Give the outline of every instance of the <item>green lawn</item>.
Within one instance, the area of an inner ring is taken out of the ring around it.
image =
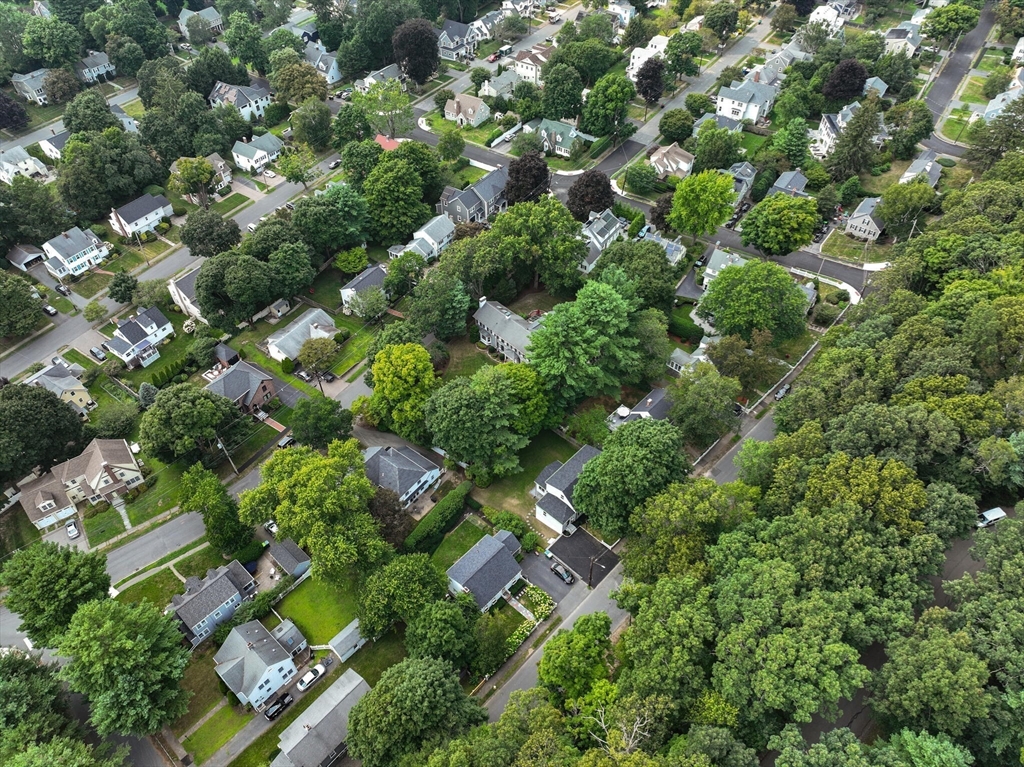
[[[208,546],[173,565],[178,573],[187,578],[191,576],[204,577],[209,569],[215,569],[227,563],[223,556],[213,546]]]
[[[450,358],[443,375],[444,381],[449,381],[459,377],[470,377],[478,370],[488,365],[498,364],[465,337],[449,342],[448,346]]]
[[[432,556],[431,560],[439,570],[443,573],[487,534],[480,525],[475,524],[473,520],[467,519],[447,535]]]
[[[493,120],[489,119],[477,127],[465,127],[458,129],[467,142],[484,145],[489,136],[498,126]],[[455,123],[447,120],[440,112],[434,111],[424,116],[433,133],[440,133],[451,128],[455,127]]]
[[[741,141],[740,146],[744,151],[746,159],[751,159],[759,148],[768,140],[768,137],[746,132],[741,133]]]
[[[174,507],[177,503],[180,490],[180,478],[186,467],[180,462],[165,464],[153,456],[144,456],[145,463],[152,468],[158,479],[156,485],[142,494],[134,501],[127,505],[128,516],[133,525],[137,525]]]
[[[240,423],[233,431],[232,437],[228,439],[227,448],[235,465],[240,467],[269,443],[279,438],[277,430],[267,424],[252,420],[247,420]],[[218,472],[223,479],[227,479],[231,470],[231,464],[226,460],[221,463]]]
[[[250,721],[253,716],[231,706],[224,706],[190,737],[181,743],[185,749],[194,756],[196,765],[200,765],[206,761],[233,737]]]
[[[60,353],[63,358],[69,362],[81,365],[85,369],[97,366],[97,362],[84,354],[73,348],[68,348]]]
[[[793,364],[807,351],[814,342],[815,338],[806,327],[802,334],[795,338],[780,342],[774,345],[778,354]]]
[[[0,560],[11,553],[40,539],[41,533],[30,521],[20,504],[16,504],[0,517]]]
[[[379,639],[366,645],[357,652],[343,668],[352,668],[372,686],[376,685],[385,670],[403,660],[407,656],[404,644],[404,629],[394,628]]]
[[[988,53],[983,58],[976,66],[976,68],[987,72],[991,72],[1003,66],[1003,56],[999,53]]]
[[[977,76],[971,76],[963,87],[959,95],[959,100],[967,103],[982,104],[987,104],[990,100],[983,94],[984,78]]]
[[[357,332],[343,345],[338,359],[331,370],[337,375],[341,375],[360,363],[365,358],[368,349],[379,330],[379,324],[365,327]]]
[[[188,711],[170,727],[179,739],[189,728],[193,726],[224,697],[220,687],[220,680],[214,670],[215,666],[213,656],[218,648],[210,643],[192,653],[180,686],[191,693]]]
[[[974,113],[968,108],[952,109],[950,114],[942,123],[939,131],[941,135],[951,141],[968,140],[971,132],[968,128],[970,116]]]
[[[167,567],[155,572],[143,580],[121,591],[116,598],[124,604],[137,603],[147,600],[161,609],[169,605],[173,596],[184,593],[184,585]]]
[[[503,636],[507,639],[526,620],[523,616],[513,608],[504,600],[500,600],[496,606],[491,608],[489,614],[497,618],[503,630]]]
[[[334,267],[330,267],[319,274],[313,282],[312,287],[313,293],[309,296],[312,300],[325,306],[333,311],[337,311],[341,304],[340,289],[352,279],[352,275],[347,275]]]
[[[129,272],[145,263],[145,258],[138,251],[132,248],[125,248],[122,253],[109,259],[103,264],[103,268],[108,271],[115,272],[120,271]]]
[[[180,312],[167,311],[166,314],[174,329],[175,336],[163,342],[159,347],[159,358],[149,366],[144,368],[140,367],[123,373],[121,378],[136,391],[143,382],[152,382],[157,374],[184,359],[194,338],[190,335],[183,332],[182,328],[187,316]]]
[[[517,300],[507,306],[509,309],[523,317],[527,318],[530,313],[536,310],[541,310],[545,312],[551,311],[555,306],[565,301],[565,299],[554,296],[545,291],[524,292]]]
[[[837,230],[833,230],[822,244],[821,250],[823,254],[840,259],[860,263],[876,263],[887,261],[890,255],[891,246],[857,240],[847,236]]]
[[[467,166],[454,175],[453,181],[453,185],[460,189],[464,189],[487,174],[483,169],[472,166]]]
[[[64,314],[73,315],[79,312],[77,308],[69,299],[58,294],[56,297],[51,297],[49,303],[60,312]]]
[[[211,205],[210,210],[225,216],[232,211],[248,202],[250,198],[241,193],[233,193],[225,198]]]
[[[890,164],[890,169],[884,173],[877,176],[869,174],[865,174],[861,176],[861,186],[870,194],[875,195],[879,195],[890,186],[898,182],[900,178],[909,166],[911,162],[910,160],[893,160]]]
[[[289,594],[279,603],[276,609],[281,615],[292,619],[311,645],[327,643],[356,617],[356,597],[354,580],[343,587],[310,578]]]
[[[145,112],[145,108],[139,98],[122,105],[122,108],[126,114],[136,119],[141,119]]]
[[[519,454],[522,471],[511,476],[496,480],[488,488],[473,488],[472,496],[485,505],[514,512],[527,520],[532,519],[535,502],[528,492],[537,476],[545,466],[555,460],[566,461],[577,451],[574,447],[551,431],[543,431],[525,448]]]
[[[571,171],[583,169],[593,162],[588,153],[584,154],[579,160],[573,161],[566,157],[555,156],[545,157],[546,161],[550,169],[554,171]]]
[[[113,275],[91,271],[75,283],[71,285],[71,289],[76,293],[85,298],[90,299],[102,291],[106,289],[112,279]]]
[[[92,548],[124,532],[125,528],[120,515],[113,507],[106,511],[83,520],[86,536]]]

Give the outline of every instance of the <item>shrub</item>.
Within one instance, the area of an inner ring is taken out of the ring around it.
[[[463,156],[461,156],[451,163],[451,169],[453,173],[456,173],[468,167],[469,167],[470,163],[469,159]]]
[[[465,501],[473,485],[467,480],[453,490],[434,506],[420,521],[405,541],[403,548],[407,552],[433,553],[444,537],[461,515],[465,505]]]
[[[99,224],[95,224],[89,227],[90,231],[98,237],[102,238],[106,236],[108,231],[106,227]]]
[[[216,190],[216,194],[220,196],[225,197],[231,193],[231,186],[224,186]]]
[[[489,146],[497,139],[503,135],[505,131],[501,128],[496,128],[489,134],[485,142],[486,145]]]
[[[538,533],[531,531],[523,536],[520,542],[524,551],[531,553],[536,552],[541,547],[542,539]]]
[[[268,127],[274,127],[284,120],[288,118],[291,113],[291,108],[287,103],[274,102],[265,109],[263,118],[264,124]]]
[[[937,159],[938,164],[943,167],[951,168],[956,166],[956,162],[950,158],[942,157]]]
[[[611,143],[611,138],[606,136],[600,138],[592,144],[589,154],[592,159],[596,159],[598,157],[608,148]]]
[[[169,231],[170,225],[166,223],[162,222],[155,227],[159,233],[164,234]]]
[[[174,216],[178,217],[186,215],[187,211],[186,207],[181,204],[172,204],[172,211]]]
[[[840,290],[830,295],[835,297],[837,302],[849,302],[850,298],[850,293],[846,290]]]
[[[632,221],[627,234],[628,239],[635,239],[638,235],[640,231],[646,223],[644,215],[640,214],[635,218]]]
[[[294,372],[295,367],[293,361],[289,358],[285,358],[281,363],[282,372],[286,374],[290,374]]]
[[[262,542],[254,538],[242,547],[233,552],[235,558],[241,563],[245,563],[257,560],[262,554],[264,547]]]
[[[479,328],[476,324],[470,325],[469,334],[469,338],[472,343],[478,343],[480,339],[480,333]]]
[[[467,495],[465,503],[473,510],[477,512],[481,511],[483,507],[481,503],[475,499]]]
[[[483,511],[484,515],[496,528],[506,530],[513,533],[517,538],[521,539],[530,531],[527,525],[521,518],[514,514],[505,510],[501,510],[490,507],[484,506]]]
[[[838,316],[841,310],[836,306],[825,302],[818,305],[814,311],[815,321],[819,326],[827,327],[834,323]]]
[[[555,603],[551,596],[536,586],[529,584],[524,590],[524,596],[530,599],[535,606],[534,615],[539,623],[551,615],[555,608]]]
[[[157,482],[159,477],[155,474],[151,474],[150,476],[146,477],[143,484],[147,489],[151,489]]]
[[[688,315],[674,314],[670,320],[669,325],[669,333],[678,337],[682,340],[692,344],[699,343],[704,334],[702,329],[692,321]]]
[[[213,641],[219,645],[223,643],[232,629],[252,620],[261,620],[269,615],[274,604],[280,599],[282,594],[296,581],[293,576],[288,575],[282,577],[280,582],[272,590],[258,593],[254,599],[242,603],[231,618],[218,626],[213,635]]]

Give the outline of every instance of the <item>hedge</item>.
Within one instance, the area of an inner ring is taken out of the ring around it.
[[[234,552],[234,558],[243,564],[257,560],[261,556],[264,549],[263,541],[253,538],[249,543]]]
[[[445,535],[454,525],[461,515],[466,503],[466,499],[473,485],[471,481],[465,481],[438,502],[418,524],[405,541],[404,550],[409,553],[416,552],[432,554],[442,541]]]
[[[593,143],[590,149],[589,154],[592,159],[597,159],[608,147],[611,143],[611,138],[606,136],[599,139]]]

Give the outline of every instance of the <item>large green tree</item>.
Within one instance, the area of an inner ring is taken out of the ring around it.
[[[456,669],[464,668],[474,660],[477,647],[474,625],[480,614],[478,607],[470,594],[461,594],[453,601],[437,601],[430,604],[409,622],[405,635],[405,644],[411,658],[435,658],[447,661]]]
[[[173,459],[202,452],[211,455],[217,452],[223,431],[239,417],[233,402],[224,397],[182,382],[161,390],[154,403],[141,418],[139,438],[146,450]]]
[[[624,75],[609,73],[596,82],[583,106],[582,117],[582,126],[584,130],[597,136],[610,136],[615,143],[630,136],[637,129],[628,120],[628,104],[636,93],[635,87]]]
[[[226,219],[216,211],[199,209],[189,214],[180,232],[182,243],[188,247],[192,255],[208,258],[230,249],[240,242],[241,234],[237,223],[232,219]]]
[[[609,663],[611,622],[607,613],[597,612],[579,616],[571,630],[561,630],[547,642],[537,672],[540,685],[548,691],[554,705],[564,706],[566,701],[581,698],[588,693],[594,684],[609,677]]]
[[[196,463],[182,475],[180,486],[179,505],[182,510],[188,512],[198,512],[202,515],[209,542],[216,549],[226,554],[230,554],[243,548],[253,539],[253,526],[242,523],[239,516],[237,503],[213,472]]]
[[[40,303],[33,295],[32,285],[23,277],[3,271],[0,275],[0,336],[23,336],[33,331],[43,317]]]
[[[583,83],[577,70],[566,64],[557,64],[550,69],[545,76],[543,96],[544,114],[551,119],[572,118],[577,117],[582,109],[582,95]]]
[[[0,476],[7,480],[21,480],[37,465],[47,469],[57,462],[78,454],[84,446],[80,442],[83,432],[81,419],[73,408],[47,389],[19,384],[13,384],[0,388]]]
[[[262,44],[262,36],[259,27],[248,17],[244,14],[236,11],[229,16],[222,38],[232,55],[237,58],[243,63],[251,66],[261,74],[265,74],[269,69],[269,63],[266,52]]]
[[[767,261],[751,261],[741,266],[728,266],[719,273],[707,288],[697,310],[699,315],[706,319],[713,317],[716,329],[724,335],[739,335],[749,341],[754,330],[768,330],[778,340],[793,338],[803,332],[807,304],[805,296],[783,267]]]
[[[673,196],[672,209],[668,216],[668,222],[676,231],[688,233],[695,239],[699,236],[713,233],[732,216],[736,195],[733,189],[733,180],[730,176],[712,170],[689,175],[678,184]]]
[[[324,397],[311,397],[299,400],[292,415],[292,434],[299,443],[321,450],[327,448],[332,441],[348,439],[351,433],[353,417],[351,411],[335,400]]]
[[[935,202],[936,194],[926,181],[918,179],[910,183],[902,184],[893,184],[884,190],[876,212],[885,223],[886,231],[893,236],[904,238],[916,227],[916,223],[923,212]]]
[[[753,245],[766,255],[785,255],[811,243],[816,228],[820,220],[815,200],[805,197],[792,197],[783,193],[774,193],[758,203],[745,218],[743,224],[742,241],[744,245]]]
[[[346,185],[336,185],[322,195],[304,198],[296,202],[292,217],[292,222],[301,239],[317,257],[316,264],[323,264],[332,254],[363,244],[370,225],[367,204],[357,191]]]
[[[421,345],[408,343],[383,348],[377,355],[373,364],[374,390],[369,403],[369,413],[376,423],[411,441],[421,442],[425,440],[426,434],[424,407],[435,385],[435,377],[428,352]]]
[[[368,577],[360,594],[359,611],[361,629],[371,636],[379,636],[396,621],[411,622],[430,605],[443,598],[446,592],[446,580],[426,554],[411,554],[396,557]]]
[[[414,124],[413,114],[408,98],[397,79],[392,78],[385,81],[376,83],[364,94],[360,93],[353,96],[352,103],[363,112],[372,129],[377,132],[395,138],[410,131]]]
[[[23,49],[25,54],[41,61],[44,66],[54,68],[69,66],[78,60],[82,41],[81,36],[75,26],[55,16],[32,16],[26,24],[22,39]]]
[[[363,187],[368,208],[375,212],[370,226],[375,238],[380,243],[406,242],[415,230],[429,219],[431,214],[430,208],[423,202],[423,179],[410,162],[399,159],[390,162],[380,163],[369,173]]]
[[[696,366],[683,372],[669,387],[669,396],[673,403],[672,418],[689,444],[705,447],[737,425],[738,419],[734,411],[736,398],[740,395],[742,388],[738,380],[719,374],[711,363],[698,362]]]
[[[643,307],[658,309],[665,313],[670,312],[674,305],[676,280],[669,269],[664,247],[652,242],[623,240],[612,243],[602,252],[599,264],[599,273],[603,274],[607,269],[616,266],[620,267],[634,283],[637,295]]]

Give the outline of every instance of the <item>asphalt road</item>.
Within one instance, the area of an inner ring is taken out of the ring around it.
[[[178,516],[146,533],[138,538],[110,551],[107,560],[107,572],[111,575],[112,584],[122,580],[168,554],[196,540],[205,534],[205,528],[201,515],[197,513],[189,513]]]
[[[763,442],[772,440],[775,435],[775,426],[773,416],[773,411],[769,410],[760,420],[754,421],[755,425],[744,435],[744,439],[740,441],[722,457],[707,474],[721,485],[738,479],[738,468],[735,463],[735,459],[744,443],[748,440]]]

